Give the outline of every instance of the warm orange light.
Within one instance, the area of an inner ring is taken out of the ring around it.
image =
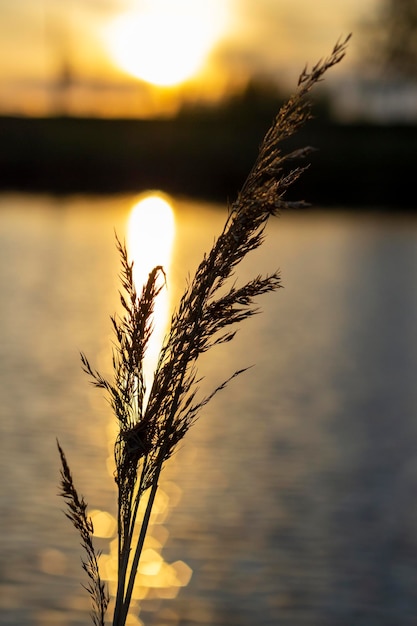
[[[173,210],[168,197],[161,193],[153,192],[143,196],[132,208],[129,218],[127,235],[128,239],[127,243],[129,255],[134,262],[134,277],[137,289],[140,292],[148,277],[150,271],[157,266],[163,266],[166,273],[169,268],[174,232],[174,221]]]
[[[173,210],[168,198],[162,194],[156,193],[151,193],[143,196],[131,210],[127,231],[127,245],[129,256],[134,263],[133,274],[138,293],[140,293],[149,276],[149,272],[156,266],[163,266],[169,286],[169,271],[175,227]],[[154,330],[147,351],[146,368],[148,377],[152,375],[166,329],[169,317],[169,303],[168,290],[164,287],[156,300],[154,314]]]
[[[225,30],[226,21],[224,0],[147,0],[138,8],[122,15],[109,25],[106,36],[111,55],[118,66],[129,74],[157,86],[171,86],[179,84],[194,76],[203,66],[209,54]]]

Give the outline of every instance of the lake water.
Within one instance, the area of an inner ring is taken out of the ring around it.
[[[260,299],[262,313],[243,325],[235,341],[212,352],[202,363],[208,389],[242,366],[255,365],[212,400],[165,468],[138,595],[147,595],[134,609],[131,626],[143,623],[150,626],[404,626],[417,624],[417,216],[309,212],[289,213],[271,222],[264,247],[239,271],[239,281],[280,267],[285,288]],[[106,574],[111,579],[111,542],[114,537],[115,490],[111,472],[111,416],[107,403],[80,370],[79,351],[85,351],[97,368],[110,373],[111,326],[108,318],[118,308],[118,260],[114,244],[114,228],[124,238],[135,196],[99,198],[2,195],[0,199],[0,369],[1,454],[0,623],[4,626],[81,626],[89,623],[89,600],[83,588],[78,536],[62,513],[63,503],[58,497],[59,466],[55,438],[64,446],[78,486],[96,517]],[[175,230],[168,280],[169,301],[177,302],[187,278],[220,229],[226,214],[219,207],[173,198]]]

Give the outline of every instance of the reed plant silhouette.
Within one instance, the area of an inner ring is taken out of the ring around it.
[[[199,357],[215,345],[230,342],[235,335],[237,325],[258,312],[254,301],[260,295],[277,290],[281,285],[279,271],[263,277],[258,275],[241,287],[236,287],[234,280],[237,267],[246,256],[262,244],[267,220],[286,208],[303,206],[305,202],[291,202],[285,198],[287,190],[300,176],[309,164],[293,165],[295,161],[306,159],[312,149],[307,147],[285,154],[281,148],[281,142],[295,133],[312,115],[308,93],[323,77],[327,70],[341,61],[345,54],[349,37],[337,43],[328,57],[320,61],[309,71],[305,68],[300,76],[297,91],[281,108],[261,144],[258,156],[236,200],[231,206],[223,229],[209,253],[205,255],[188,285],[171,320],[171,326],[162,346],[150,390],[146,393],[144,375],[144,358],[151,334],[155,300],[164,285],[164,269],[158,265],[152,271],[139,294],[133,280],[133,264],[129,260],[126,246],[117,238],[117,245],[121,260],[121,295],[122,315],[111,318],[115,336],[113,355],[114,378],[109,381],[93,368],[85,355],[81,355],[83,368],[95,385],[106,392],[118,423],[118,434],[114,445],[115,477],[118,494],[118,578],[112,626],[125,626],[136,576],[162,468],[197,417],[202,408],[233,378],[244,372],[246,368],[239,369],[206,397],[198,398]],[[86,588],[92,598],[92,621],[97,626],[104,626],[109,596],[99,572],[98,556],[93,545],[93,524],[87,513],[87,505],[77,492],[63,449],[58,442],[61,463],[61,494],[67,502],[67,515],[80,534],[86,557],[82,564],[89,578]],[[139,515],[141,498],[146,494],[147,502],[143,515]]]

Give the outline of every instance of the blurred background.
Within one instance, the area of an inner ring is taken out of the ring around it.
[[[0,114],[0,188],[34,191],[77,192],[134,191],[154,187],[173,192],[223,201],[236,195],[257,152],[259,142],[282,101],[294,89],[301,70],[328,54],[338,39],[354,33],[346,58],[315,93],[317,118],[296,141],[311,143],[319,149],[312,172],[303,178],[300,192],[319,205],[371,206],[401,205],[413,208],[414,195],[411,183],[415,165],[417,103],[416,70],[416,6],[411,0],[378,0],[310,3],[284,0],[252,2],[244,0],[205,0],[169,2],[162,0],[85,0],[1,1]]]
[[[78,360],[81,349],[104,374],[111,376],[111,315],[118,310],[118,263],[113,230],[128,241],[130,256],[145,274],[154,263],[165,265],[168,289],[158,305],[156,341],[149,356],[148,379],[169,316],[204,252],[210,248],[257,154],[259,145],[280,105],[294,89],[301,70],[329,54],[336,41],[353,32],[346,57],[313,93],[314,118],[284,148],[315,146],[310,168],[288,193],[289,199],[311,202],[311,209],[288,211],[268,225],[266,244],[239,269],[237,282],[280,268],[285,289],[260,301],[262,313],[246,323],[232,344],[206,355],[201,365],[202,394],[243,366],[256,365],[212,401],[166,467],[134,596],[130,626],[273,626],[372,626],[415,625],[417,618],[417,396],[415,377],[417,362],[417,219],[414,183],[417,170],[417,6],[414,0],[316,0],[69,0],[0,0],[0,475],[0,625],[5,626],[80,626],[88,623],[89,600],[83,588],[77,536],[62,513],[63,503],[57,498],[59,475],[56,435],[66,451],[77,485],[91,507],[104,576],[112,592],[115,578],[115,497],[112,454],[114,423],[106,401],[88,383]]]

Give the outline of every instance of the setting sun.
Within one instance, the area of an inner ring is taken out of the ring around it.
[[[182,83],[196,74],[202,67],[225,28],[225,14],[224,5],[218,0],[184,0],[173,3],[169,0],[154,0],[142,4],[141,8],[137,8],[116,18],[110,25],[107,31],[107,39],[111,55],[115,63],[126,72],[149,83],[159,86],[172,86]]]

